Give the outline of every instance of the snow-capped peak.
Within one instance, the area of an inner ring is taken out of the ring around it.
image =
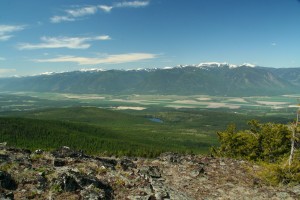
[[[256,67],[256,65],[249,63],[244,63],[241,65],[240,66],[252,67]]]
[[[52,75],[56,73],[57,72],[45,72],[38,74],[39,75]]]
[[[81,69],[78,71],[85,72],[95,72],[102,71],[106,71],[106,70],[99,68],[92,68],[88,69],[84,68],[82,69]]]
[[[198,67],[210,66],[215,67],[222,67],[220,66],[228,65],[228,63],[224,62],[225,63],[213,62],[204,62],[206,63],[202,63],[198,64]]]
[[[244,66],[249,67],[254,67],[257,66],[249,63],[244,63],[240,65],[232,64],[230,64],[226,62],[221,63],[217,62],[204,62],[206,63],[201,63],[196,66],[199,67],[224,67],[235,68]]]

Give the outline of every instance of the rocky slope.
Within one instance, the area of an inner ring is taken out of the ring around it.
[[[244,161],[191,155],[182,155],[170,153],[165,153],[156,159],[100,157],[86,155],[82,152],[72,150],[66,146],[51,152],[47,152],[40,150],[32,151],[8,147],[0,144],[0,199],[69,199],[117,199],[140,200],[171,199],[185,200],[202,199],[300,199],[300,186],[288,187],[271,187],[264,184],[254,176],[260,167]]]

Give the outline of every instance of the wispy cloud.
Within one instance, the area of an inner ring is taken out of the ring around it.
[[[111,6],[103,5],[99,5],[98,8],[105,12],[110,12],[111,11],[113,7]]]
[[[277,46],[277,43],[274,42],[270,44],[273,46]]]
[[[5,61],[6,59],[7,58],[1,57],[0,56],[0,61]]]
[[[157,54],[141,53],[130,53],[126,54],[108,55],[107,56],[100,58],[81,57],[73,56],[61,56],[56,58],[46,59],[39,59],[34,61],[39,62],[49,62],[53,63],[60,62],[72,62],[77,63],[80,65],[87,65],[106,64],[118,64],[123,63],[134,62],[142,60],[152,59],[157,58]]]
[[[149,5],[149,1],[129,1],[125,2],[127,1],[123,2],[117,3],[116,2],[115,7],[133,7],[135,8],[148,6]]]
[[[0,25],[0,41],[6,41],[13,37],[12,33],[14,32],[23,30],[26,27],[23,25],[14,26],[12,25]]]
[[[27,43],[19,44],[18,47],[19,50],[26,50],[43,49],[60,48],[79,49],[85,49],[90,48],[91,44],[87,42],[95,41],[106,40],[111,40],[110,36],[106,35],[100,35],[102,36],[90,37],[42,37],[41,39],[42,43],[34,44]]]
[[[92,15],[96,14],[99,10],[105,12],[111,12],[112,9],[117,8],[122,8],[131,7],[135,8],[144,7],[148,6],[150,1],[126,1],[122,2],[116,3],[112,5],[102,5],[88,6],[74,9],[70,9],[64,10],[65,14],[66,15],[56,15],[50,18],[50,22],[55,23],[59,23],[69,21],[69,22],[78,20],[85,16]]]
[[[60,23],[66,21],[74,21],[81,17],[87,16],[88,15],[92,15],[98,12],[98,6],[86,6],[88,7],[83,7],[75,9],[70,9],[63,11],[67,14],[66,15],[58,16],[54,16],[50,18],[50,22],[55,23]]]
[[[54,16],[50,18],[50,21],[53,23],[60,23],[66,21],[75,21],[75,18],[73,18],[69,16]]]
[[[77,9],[71,10],[66,10],[66,13],[70,15],[71,16],[76,17],[80,17],[88,15],[92,15],[96,13],[98,8],[96,7],[98,6],[88,6],[90,7],[85,7]]]

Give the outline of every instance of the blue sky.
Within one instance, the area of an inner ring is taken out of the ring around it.
[[[209,62],[225,62],[233,64],[251,63],[256,65],[268,67],[300,67],[300,0],[125,0],[0,0],[0,76],[25,75],[31,75],[46,72],[58,72],[92,68],[113,69],[128,69],[162,67]]]

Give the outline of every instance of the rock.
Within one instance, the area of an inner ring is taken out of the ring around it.
[[[127,199],[130,200],[155,200],[155,197],[152,195],[147,195],[145,196],[127,196]]]
[[[38,175],[37,180],[37,188],[42,190],[46,189],[47,185],[48,185],[47,180],[44,176],[45,175]]]
[[[158,166],[151,166],[147,167],[144,167],[140,169],[140,174],[148,178],[160,178],[161,176],[160,170],[159,170]]]
[[[280,199],[288,199],[289,195],[287,192],[279,192],[275,195]]]
[[[76,181],[73,177],[66,174],[63,174],[60,180],[59,184],[63,190],[67,192],[71,192],[75,191],[80,188],[80,187]]]
[[[152,178],[160,178],[161,176],[160,170],[159,170],[158,166],[150,166],[147,173],[148,173],[148,175]]]
[[[60,176],[60,177],[54,184],[61,186],[61,189],[67,192],[73,192],[79,190],[81,190],[84,197],[84,199],[94,199],[94,197],[100,199],[111,199],[112,197],[112,192],[113,190],[109,185],[102,182],[95,177],[73,171],[68,171],[64,173]],[[92,192],[94,194],[92,195],[88,195],[88,191]],[[106,197],[104,198],[100,197],[102,196]]]
[[[200,165],[199,167],[194,170],[193,169],[190,173],[190,176],[195,178],[196,177],[199,175],[204,173],[205,171],[203,165]]]
[[[167,153],[162,153],[160,156],[160,160],[165,161],[172,163],[177,163],[181,161],[181,156],[177,153],[165,152]]]
[[[41,155],[44,151],[41,149],[37,149],[37,151],[36,149],[34,153],[39,155],[40,153]]]
[[[105,199],[106,197],[105,191],[102,189],[96,188],[91,185],[90,186],[83,190],[81,190],[80,194],[83,200],[98,200]]]
[[[9,155],[5,154],[0,154],[0,161],[8,161],[9,159]]]
[[[11,175],[6,172],[2,171],[0,171],[0,187],[6,189],[11,190],[15,190],[17,189],[17,185],[15,181],[12,179]]]
[[[158,159],[138,158],[124,158],[87,156],[80,151],[75,151],[67,147],[63,147],[51,153],[47,152],[35,151],[34,155],[42,154],[41,159],[31,159],[32,155],[26,150],[7,147],[0,147],[2,154],[0,154],[0,193],[0,200],[23,199],[79,199],[88,200],[109,199],[148,200],[168,199],[177,200],[208,199],[300,199],[300,185],[290,186],[270,187],[256,177],[255,173],[261,166],[256,167],[253,163],[245,162],[241,165],[241,161],[227,158],[217,158],[195,155],[184,155],[173,153],[164,153]],[[254,169],[250,174],[247,169]]]
[[[130,168],[137,168],[136,164],[134,163],[132,163],[134,162],[126,158],[124,160],[123,158],[120,162],[120,164],[123,170],[125,171],[129,169]]]
[[[0,200],[14,200],[14,194],[11,192],[7,193],[1,193],[0,196]]]
[[[56,167],[61,167],[66,165],[66,161],[61,159],[54,159],[53,161],[53,165]]]
[[[168,198],[170,198],[168,192],[164,191],[159,191],[161,192],[157,192],[155,195],[156,200],[170,199]]]
[[[117,161],[114,159],[102,158],[98,157],[94,157],[94,159],[101,162],[104,167],[112,169],[115,169],[116,164],[117,166]]]
[[[52,151],[52,155],[57,158],[63,158],[67,157],[76,158],[82,158],[86,156],[83,153],[83,151],[76,151],[69,148],[69,147],[64,146],[54,151]]]

